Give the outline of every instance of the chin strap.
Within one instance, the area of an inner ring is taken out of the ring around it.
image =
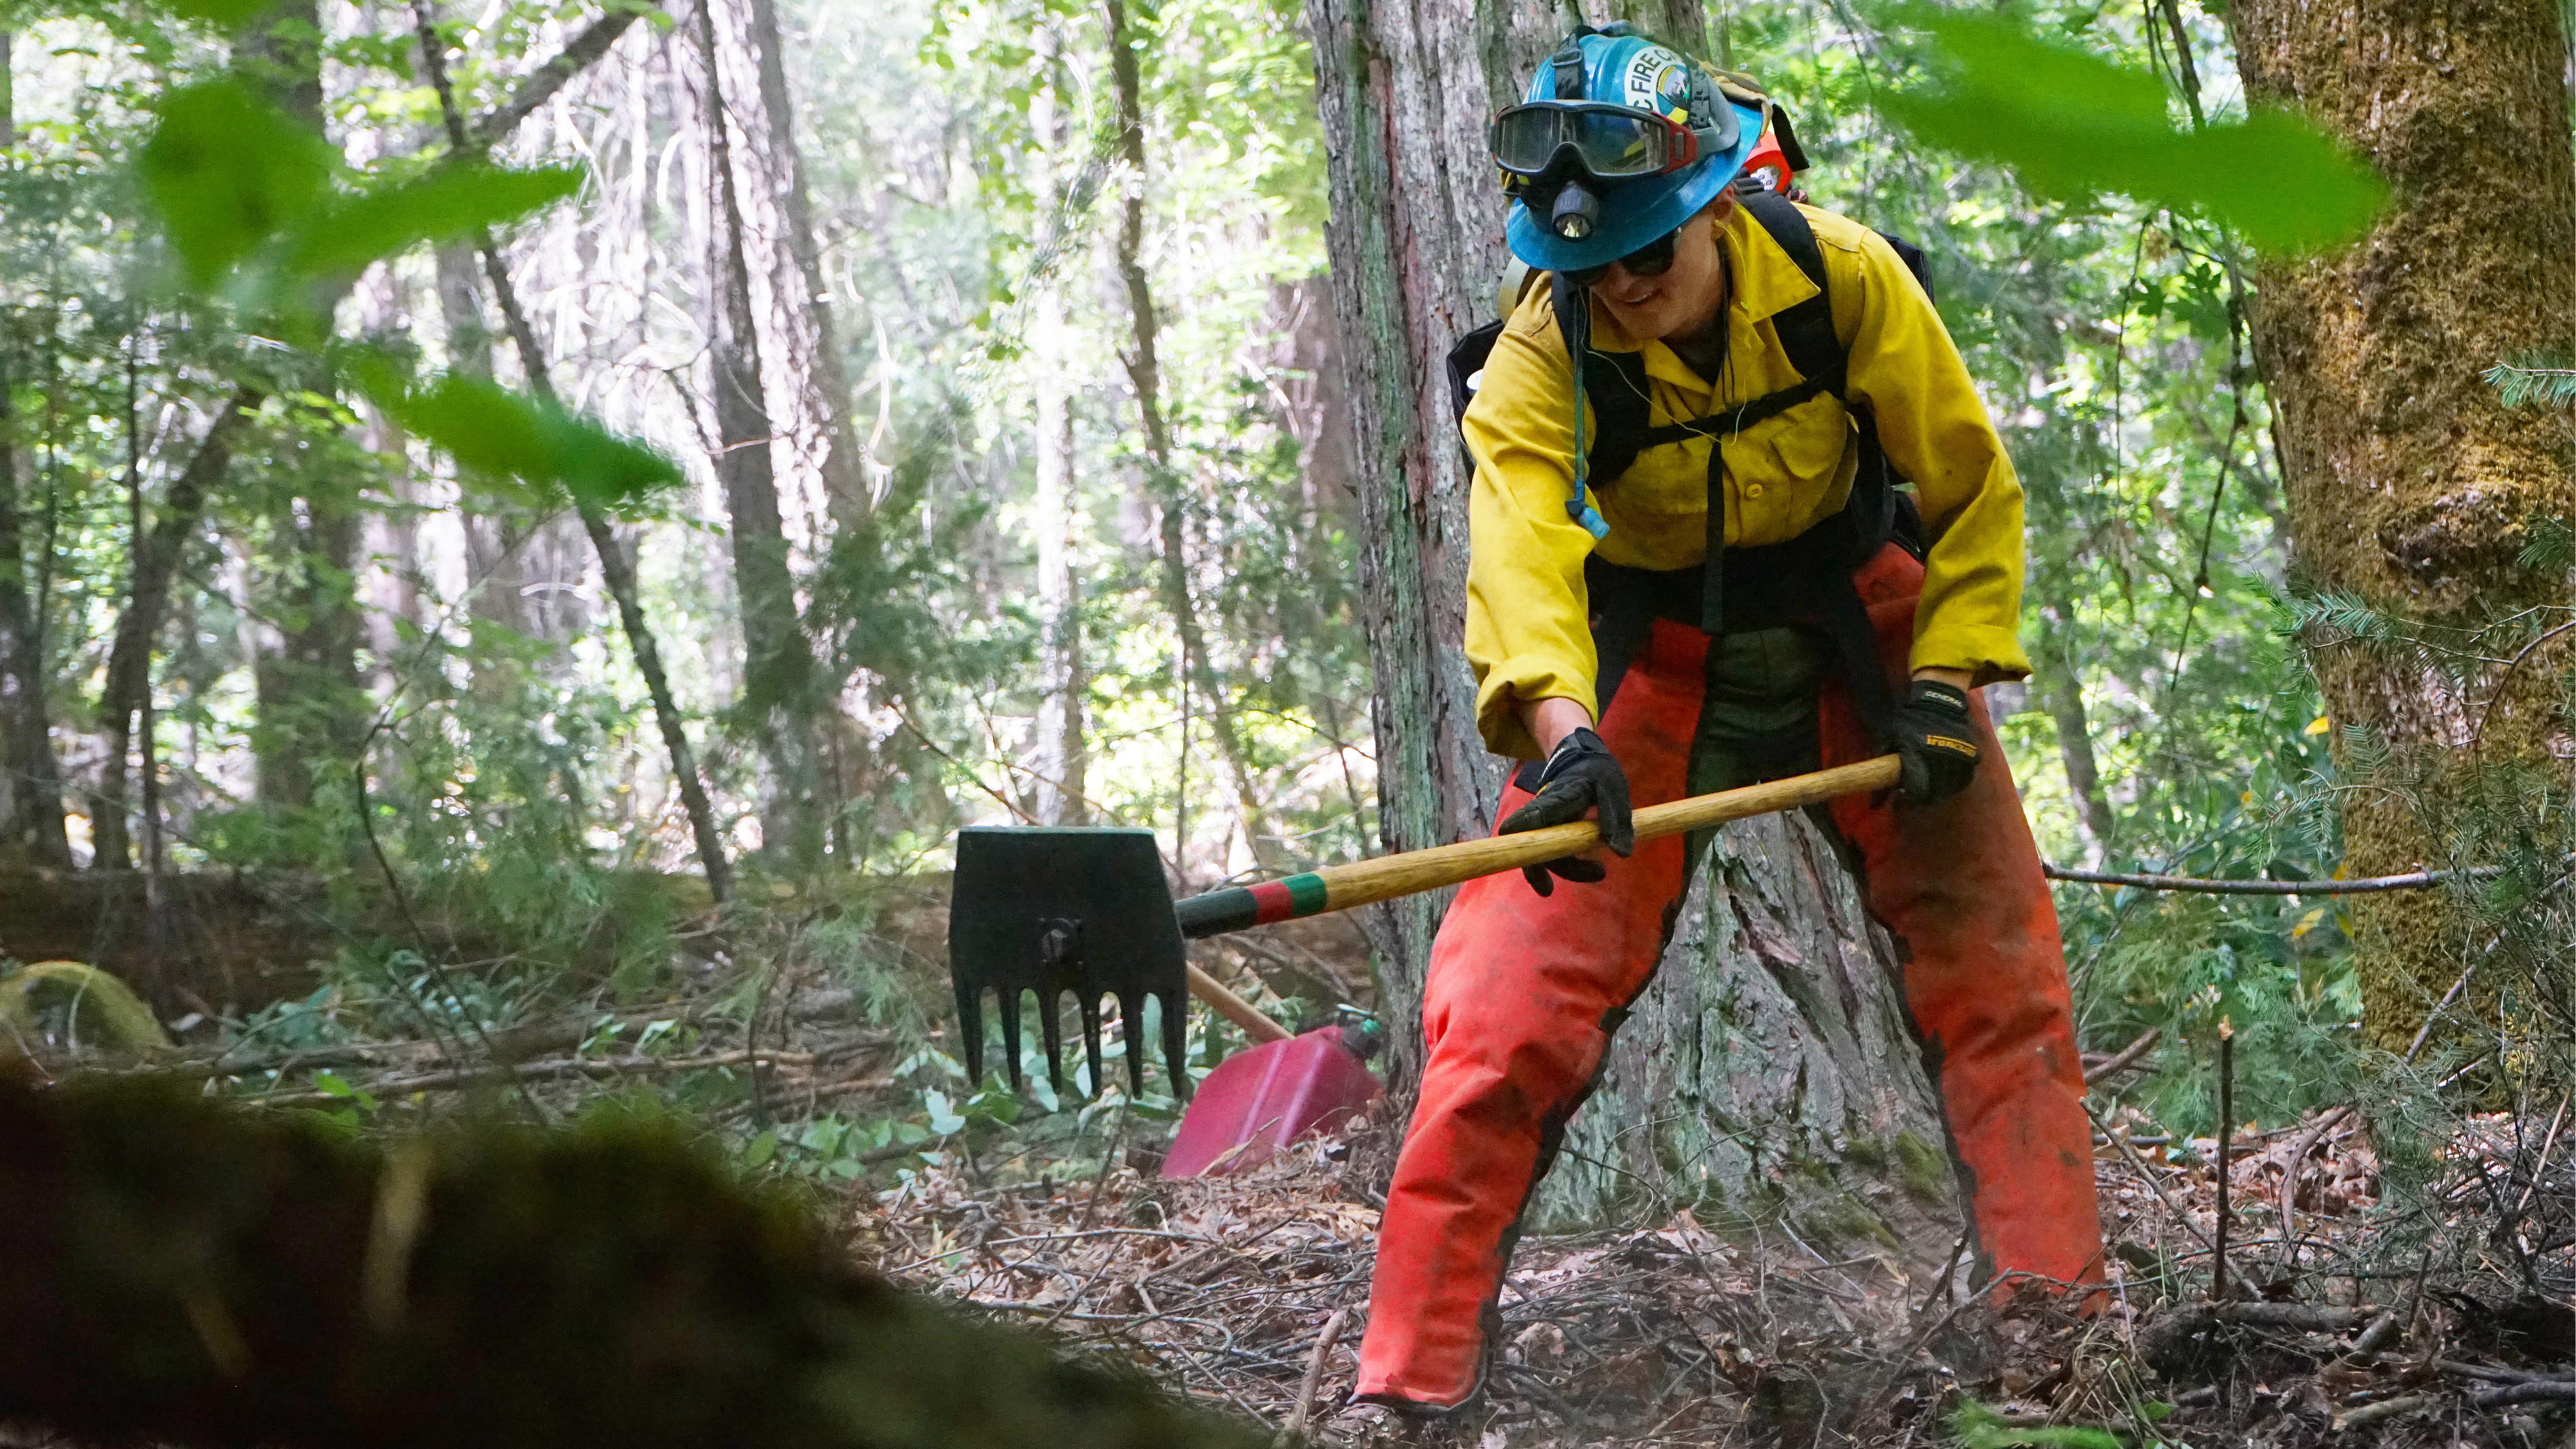
[[[1588,451],[1585,422],[1584,357],[1589,347],[1589,289],[1576,285],[1561,270],[1551,276],[1552,306],[1567,347],[1571,378],[1573,454],[1571,495],[1565,504],[1566,515],[1598,541],[1609,533],[1608,525],[1591,502],[1587,491]]]

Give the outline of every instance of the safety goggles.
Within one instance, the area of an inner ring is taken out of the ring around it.
[[[1616,263],[1574,270],[1564,273],[1568,280],[1580,287],[1592,287],[1605,279],[1612,265],[1623,267],[1632,276],[1643,278],[1661,275],[1674,264],[1678,229],[1662,236],[1619,259]]]
[[[1565,162],[1597,179],[1612,180],[1658,175],[1681,169],[1733,147],[1734,118],[1730,107],[1716,107],[1720,125],[1696,128],[1649,111],[1603,102],[1535,101],[1508,107],[1489,126],[1489,149],[1508,186],[1566,172]]]

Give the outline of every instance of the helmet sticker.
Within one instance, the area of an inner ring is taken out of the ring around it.
[[[1664,114],[1687,108],[1690,76],[1680,56],[1660,46],[1646,46],[1639,49],[1625,70],[1623,103],[1629,106]]]

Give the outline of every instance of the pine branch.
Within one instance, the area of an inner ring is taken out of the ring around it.
[[[2481,376],[2496,389],[2504,405],[2512,409],[2532,405],[2562,407],[2576,404],[2576,367],[2568,366],[2569,359],[2562,355],[2536,352],[2519,353],[2511,362],[2490,368]]]

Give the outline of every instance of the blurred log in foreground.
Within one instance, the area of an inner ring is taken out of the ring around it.
[[[371,1449],[490,1446],[773,1444],[807,1446],[1253,1446],[1250,1431],[1189,1411],[1141,1380],[1059,1361],[1036,1339],[986,1325],[862,1273],[787,1199],[737,1183],[665,1124],[602,1121],[551,1134],[486,1125],[411,1139],[383,1152],[311,1122],[225,1110],[169,1088],[133,1084],[40,1091],[0,1080],[0,1201],[10,1204],[12,1250],[0,1256],[0,1424],[56,1431],[82,1441]]]

